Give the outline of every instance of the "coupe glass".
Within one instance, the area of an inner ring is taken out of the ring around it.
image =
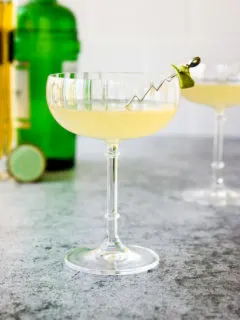
[[[59,124],[69,131],[79,135],[104,140],[106,144],[107,172],[107,208],[105,217],[107,222],[106,238],[97,249],[77,248],[70,251],[65,257],[65,261],[68,266],[74,269],[94,274],[121,275],[139,273],[153,268],[159,264],[159,256],[150,249],[134,245],[126,247],[121,241],[118,235],[118,158],[119,154],[118,149],[120,141],[126,139],[140,138],[154,133],[168,124],[176,114],[179,98],[179,85],[177,79],[169,79],[163,81],[164,77],[144,74],[122,73],[99,73],[65,74],[49,75],[47,85],[47,99],[50,110],[53,116]],[[136,97],[129,103],[134,96],[142,97],[149,87],[153,87],[141,102]],[[153,88],[164,82],[159,91]]]
[[[213,145],[212,176],[212,181],[209,188],[193,190],[187,190],[183,192],[183,197],[186,201],[195,202],[205,205],[223,206],[230,205],[240,205],[240,192],[229,188],[224,184],[223,171],[225,165],[223,159],[223,142],[224,134],[223,130],[225,119],[225,110],[230,107],[237,105],[240,105],[240,73],[235,71],[240,69],[238,67],[235,63],[230,65],[222,64],[211,65],[201,64],[191,73],[195,81],[195,86],[182,92],[184,97],[190,101],[208,106],[214,109],[215,117],[215,128]]]

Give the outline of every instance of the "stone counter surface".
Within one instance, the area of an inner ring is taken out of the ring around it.
[[[181,191],[186,188],[197,186],[207,186],[210,180],[211,139],[201,139],[158,137],[151,137],[122,143],[120,150],[119,190],[120,234],[124,244],[138,244],[154,249],[160,256],[160,265],[150,272],[129,276],[95,276],[73,271],[64,266],[63,259],[66,252],[71,248],[77,246],[100,245],[105,233],[104,224],[106,168],[103,143],[88,139],[80,139],[77,169],[73,171],[46,175],[42,183],[22,185],[11,181],[0,183],[0,320],[45,319],[49,320],[90,319],[108,320],[113,319],[129,320],[134,319],[151,320],[158,319],[181,320],[215,319],[240,320],[240,208],[235,207],[215,208],[186,203],[181,200]],[[240,140],[227,140],[225,144],[225,158],[227,165],[225,169],[225,180],[234,187],[240,187]]]

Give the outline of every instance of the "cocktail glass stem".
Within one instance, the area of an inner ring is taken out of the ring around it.
[[[107,234],[101,246],[96,249],[82,248],[77,248],[70,251],[65,257],[65,261],[71,268],[95,274],[116,275],[122,275],[138,273],[154,268],[159,262],[159,258],[157,254],[151,250],[143,247],[131,245],[127,249],[121,242],[118,235],[118,220],[119,216],[117,204],[118,186],[117,180],[118,176],[118,143],[112,143],[107,145],[107,150],[106,154],[107,160],[107,211],[105,216],[107,223]]]
[[[118,212],[118,158],[119,154],[118,149],[118,144],[107,144],[107,150],[106,154],[107,162],[107,212],[105,216],[107,223],[107,232],[105,240],[101,246],[100,250],[104,256],[109,255],[109,258],[117,259],[116,253],[120,257],[126,252],[126,248],[121,242],[118,235],[118,220],[120,216]]]
[[[224,167],[223,156],[223,147],[224,131],[223,133],[225,118],[224,108],[221,108],[221,111],[217,111],[215,114],[215,127],[213,147],[213,161],[211,165],[212,167],[212,188],[216,191],[220,191],[224,189],[225,188],[224,184],[223,171]]]

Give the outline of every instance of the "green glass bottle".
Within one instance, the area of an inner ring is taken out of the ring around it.
[[[17,128],[17,142],[19,145],[27,143],[35,145],[41,149],[45,155],[47,160],[47,170],[62,170],[70,168],[74,166],[75,146],[75,136],[64,129],[54,120],[48,108],[46,100],[46,82],[49,74],[63,72],[76,72],[77,60],[80,49],[80,45],[77,35],[77,27],[75,18],[72,12],[68,9],[56,3],[56,0],[31,0],[26,4],[19,7],[17,11],[17,20],[15,38],[15,61],[14,102],[15,124]]]

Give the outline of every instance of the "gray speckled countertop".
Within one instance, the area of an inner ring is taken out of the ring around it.
[[[236,320],[240,318],[240,208],[229,207],[216,209],[183,202],[180,198],[181,192],[184,188],[196,186],[207,186],[210,177],[211,139],[196,139],[151,137],[132,141],[124,142],[120,147],[120,201],[119,210],[122,215],[120,221],[120,235],[125,244],[138,244],[152,248],[160,255],[160,265],[153,271],[132,276],[94,276],[76,272],[66,268],[63,263],[63,258],[67,250],[78,245],[99,245],[104,235],[105,183],[106,172],[103,143],[88,139],[80,139],[78,165],[75,171],[47,175],[42,183],[27,185],[20,185],[11,181],[0,184],[0,320],[59,319],[120,319],[124,320],[135,319],[151,320],[156,319],[182,320],[215,319]],[[240,140],[228,140],[225,144],[225,159],[227,163],[225,174],[226,180],[234,187],[240,187]]]

